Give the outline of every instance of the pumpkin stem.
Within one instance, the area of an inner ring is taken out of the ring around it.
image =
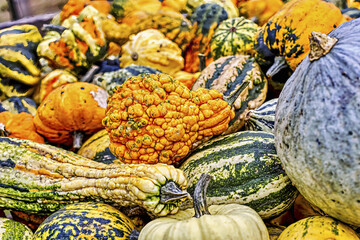
[[[96,65],[92,65],[91,67],[86,73],[80,80],[82,82],[91,82],[94,76],[99,69],[100,67]]]
[[[310,62],[314,61],[320,58],[328,53],[336,43],[338,39],[330,37],[325,34],[318,32],[314,32],[314,30],[311,34],[310,38],[310,49],[309,58]]]
[[[267,70],[266,75],[266,76],[270,78],[272,77],[283,69],[287,67],[288,66],[287,64],[284,56],[277,56],[274,58],[274,62],[272,66]]]
[[[7,137],[11,134],[10,131],[9,131],[6,129],[4,124],[2,123],[0,123],[0,136],[3,137]]]
[[[82,146],[82,142],[84,135],[82,132],[78,131],[74,131],[73,134],[73,148],[78,149]]]
[[[206,59],[204,54],[200,53],[198,55],[200,61],[199,66],[200,71],[204,70],[206,67]]]
[[[198,218],[206,214],[210,215],[210,213],[208,210],[208,208],[206,200],[206,193],[208,185],[212,177],[211,175],[204,173],[203,172],[196,186],[194,192],[193,202],[195,213],[194,217]]]
[[[170,181],[165,184],[165,185],[161,187],[160,192],[160,203],[167,203],[174,200],[178,200],[184,198],[190,197],[189,193],[186,190],[184,191],[180,189],[179,188],[173,181]]]

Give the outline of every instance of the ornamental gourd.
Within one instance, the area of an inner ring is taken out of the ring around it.
[[[203,174],[198,183],[193,197],[194,201],[194,205],[193,209],[183,210],[172,216],[160,218],[151,221],[140,231],[139,240],[165,240],[169,239],[176,240],[216,240],[220,239],[237,240],[269,240],[269,235],[266,227],[263,221],[255,211],[249,207],[237,204],[213,205],[208,208],[206,201],[206,189],[210,182],[211,176],[207,174]]]
[[[11,97],[9,98],[4,100],[0,102],[0,112],[7,111],[14,113],[26,112],[34,116],[35,116],[37,107],[37,105],[33,99],[25,97]]]
[[[60,86],[52,91],[42,102],[38,108],[34,120],[36,131],[46,138],[49,142],[61,144],[62,143],[69,144],[74,140],[74,148],[80,148],[81,143],[78,134],[91,134],[103,128],[101,122],[105,115],[106,102],[108,95],[105,90],[93,84],[84,82],[76,82]]]
[[[6,218],[0,218],[0,239],[8,240],[12,239],[21,240],[33,240],[34,235],[32,231],[25,225],[19,222]]]
[[[34,124],[34,116],[30,114],[25,112],[17,113],[13,113],[6,111],[0,113],[0,136],[2,136],[22,139],[26,139],[41,143],[44,143],[44,138],[37,133]]]
[[[210,43],[211,55],[214,60],[224,56],[230,56],[239,54],[246,55],[255,55],[254,46],[254,42],[256,33],[259,29],[258,25],[251,21],[242,17],[240,18],[234,18],[228,19],[220,23],[213,36]]]
[[[191,90],[195,90],[199,88],[203,88],[215,90],[223,94],[223,98],[231,107],[235,113],[235,117],[229,122],[229,128],[222,134],[227,134],[236,132],[242,128],[245,122],[246,115],[249,110],[254,109],[259,106],[265,101],[268,83],[266,78],[254,58],[246,55],[238,55],[232,56],[222,57],[213,62],[202,71],[200,76],[194,83]]]
[[[268,50],[275,55],[275,62],[268,70],[266,75],[270,77],[273,76],[283,68],[289,67],[294,71],[298,65],[306,56],[309,52],[309,36],[312,31],[322,32],[326,34],[341,24],[346,21],[338,8],[334,4],[321,0],[295,0],[287,3],[264,25],[257,35],[255,43],[255,47],[260,58],[267,55]]]
[[[43,222],[34,233],[34,239],[39,240],[64,239],[109,239],[124,240],[129,239],[131,233],[135,228],[135,226],[127,216],[115,208],[107,204],[99,202],[83,202],[79,203],[75,203],[67,205],[54,213],[47,218]]]
[[[105,35],[102,29],[102,22],[105,16],[100,14],[95,8],[89,5],[81,11],[78,17],[72,16],[63,21],[62,25],[46,25],[44,29],[46,33],[42,42],[37,46],[37,55],[47,60],[52,68],[66,69],[77,74],[89,68],[92,64],[94,62],[100,59],[105,55],[107,46],[106,42]]]
[[[222,94],[214,90],[200,88],[195,91],[191,91],[177,80],[166,74],[152,74],[135,77],[131,77],[121,85],[115,88],[114,94],[109,99],[103,124],[109,133],[111,142],[109,148],[123,163],[159,163],[173,164],[181,160],[199,143],[215,135],[220,134],[228,128],[229,121],[234,117],[234,113],[222,98]]]
[[[109,14],[111,6],[109,2],[106,0],[68,0],[66,4],[63,7],[60,13],[60,22],[62,22],[69,17],[73,15],[78,16],[85,7],[89,5],[93,6],[96,9],[100,12],[104,14]]]
[[[93,161],[69,151],[49,145],[13,138],[0,137],[0,209],[14,210],[41,215],[50,214],[69,204],[84,201],[98,201],[116,205],[123,208],[138,208],[145,209],[152,217],[174,214],[178,211],[180,202],[189,196],[186,190],[187,181],[182,171],[170,165],[160,164],[151,165],[143,164],[106,164]]]
[[[154,68],[159,70],[165,73],[172,74],[182,69],[184,65],[184,60],[182,56],[182,52],[180,48],[173,42],[168,39],[159,31],[155,29],[149,29],[141,32],[135,35],[132,35],[127,43],[122,46],[122,54],[120,58],[120,67],[126,67],[132,64],[146,66]]]
[[[200,61],[198,55],[203,54],[205,55],[206,65],[210,64],[213,60],[211,56],[210,49],[210,42],[215,30],[222,21],[228,19],[228,15],[224,8],[218,4],[214,3],[207,3],[201,5],[197,7],[194,13],[191,17],[191,22],[193,26],[194,37],[190,43],[185,53],[185,63],[184,70],[188,72],[194,73],[200,70]]]
[[[360,227],[360,180],[359,176],[360,166],[360,126],[359,122],[360,116],[359,106],[360,98],[359,92],[360,54],[360,18],[342,24],[328,35],[312,32],[310,43],[310,52],[286,83],[279,97],[275,115],[275,131],[277,151],[286,172],[301,194],[311,203],[329,215],[343,222]]]
[[[239,17],[239,11],[235,4],[232,0],[187,0],[186,6],[184,10],[182,12],[189,18],[191,18],[197,7],[198,7],[203,4],[210,3],[215,3],[219,5],[224,8],[230,18],[234,18]]]
[[[335,219],[329,217],[321,216],[315,216],[311,217],[305,218],[294,223],[287,227],[281,234],[277,240],[291,240],[314,239],[325,239],[348,240],[359,240],[360,238],[356,235],[355,231],[345,224]]]

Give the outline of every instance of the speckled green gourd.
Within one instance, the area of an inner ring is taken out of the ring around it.
[[[218,205],[234,203],[246,205],[252,208],[264,219],[275,217],[286,211],[291,206],[298,194],[297,190],[292,184],[289,178],[285,173],[281,166],[281,162],[276,153],[273,134],[259,131],[243,131],[213,139],[207,142],[196,149],[179,168],[184,171],[188,181],[188,192],[192,194],[199,179],[202,173],[209,173],[212,177],[212,181],[207,190],[208,205]],[[181,208],[187,208],[192,206],[190,201],[185,201]]]
[[[187,182],[182,171],[169,165],[161,164],[148,165],[144,164],[106,164],[93,161],[71,152],[49,145],[41,144],[26,140],[12,138],[0,137],[0,208],[20,211],[28,213],[45,214],[51,213],[70,203],[89,200],[100,200],[126,207],[140,206],[155,216],[162,216],[177,212],[179,203],[189,195],[185,190]]]
[[[0,218],[0,239],[3,240],[33,240],[33,233],[30,228],[28,228],[25,224],[6,218]]]

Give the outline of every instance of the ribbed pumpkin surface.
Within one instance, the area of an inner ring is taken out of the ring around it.
[[[248,112],[245,121],[245,129],[247,130],[258,131],[263,131],[267,132],[272,133],[274,132],[275,118],[275,111],[277,104],[277,98],[275,98],[264,103],[257,108]]]
[[[228,19],[220,23],[218,27],[215,31],[214,35],[211,40],[210,46],[211,50],[211,55],[215,60],[223,56],[229,56],[239,54],[248,55],[252,55],[255,53],[254,48],[254,42],[256,33],[259,29],[258,25],[251,21],[242,17],[240,18],[236,18]]]
[[[66,239],[113,239],[115,240],[128,239],[131,232],[135,227],[128,217],[113,207],[107,204],[92,202],[85,202],[83,203],[77,203],[68,205],[49,216],[38,228],[35,233],[35,240]]]
[[[295,200],[298,192],[282,168],[280,160],[277,156],[274,141],[274,137],[271,133],[244,131],[225,136],[208,141],[193,152],[189,158],[181,165],[180,169],[183,170],[189,182],[188,187],[188,192],[193,194],[196,184],[202,173],[209,173],[213,178],[207,189],[207,200],[209,205],[236,203],[246,205],[254,209],[263,218],[270,218],[279,215],[287,210]],[[187,203],[185,207],[191,207],[191,204]]]

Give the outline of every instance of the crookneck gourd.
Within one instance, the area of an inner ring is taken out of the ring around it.
[[[237,55],[233,56],[222,57],[208,65],[201,73],[198,79],[194,83],[191,90],[195,90],[199,88],[203,88],[215,90],[223,94],[223,99],[231,106],[235,113],[235,117],[229,122],[229,128],[222,134],[227,134],[235,132],[241,129],[245,122],[245,118],[247,113],[250,109],[254,109],[262,104],[266,98],[268,82],[254,58],[246,55]]]
[[[258,33],[256,38],[255,45],[259,58],[266,56],[268,51],[272,52],[275,56],[274,63],[267,72],[267,76],[273,76],[283,68],[288,67],[294,71],[297,66],[306,56],[309,52],[309,36],[312,31],[320,32],[326,34],[341,24],[346,21],[340,10],[334,4],[321,0],[295,0],[287,3],[266,23]]]
[[[187,182],[182,171],[172,166],[163,164],[150,165],[142,164],[105,164],[93,161],[71,152],[52,146],[14,138],[0,137],[0,208],[39,214],[48,214],[56,211],[68,204],[81,201],[92,200],[101,201],[124,207],[141,207],[154,216],[163,216],[178,212],[178,203],[189,196],[185,190]]]
[[[92,65],[92,63],[100,59],[105,55],[107,46],[106,42],[105,35],[102,29],[102,22],[104,18],[93,6],[88,6],[83,9],[78,17],[75,16],[71,16],[64,21],[61,25],[47,25],[43,28],[46,33],[42,42],[38,45],[37,52],[38,56],[46,59],[53,68],[66,69],[78,73],[87,69]]]
[[[115,88],[114,93],[108,100],[108,104],[103,124],[109,133],[111,142],[109,148],[124,163],[149,163],[153,164],[158,162],[172,164],[181,160],[197,145],[206,139],[224,132],[228,127],[229,121],[234,117],[234,113],[223,99],[221,94],[215,90],[200,88],[191,92],[187,87],[169,75],[160,73],[140,76],[130,78],[121,85]]]
[[[184,65],[184,60],[182,56],[182,52],[180,48],[176,44],[165,37],[159,30],[153,29],[149,29],[142,31],[135,35],[130,36],[130,40],[122,46],[122,53],[120,59],[120,67],[126,67],[132,64],[138,65],[142,65],[154,68],[159,70],[165,73],[172,74],[182,69]]]
[[[343,222],[360,227],[360,144],[360,113],[359,109],[360,97],[360,86],[359,82],[360,64],[360,18],[342,24],[327,35],[315,32],[311,33],[310,48],[310,53],[297,68],[285,85],[279,97],[275,115],[275,126],[276,148],[285,170],[292,181],[302,195],[311,203],[319,208],[327,214]]]
[[[234,240],[269,240],[269,235],[266,227],[263,221],[257,213],[251,208],[247,206],[236,204],[213,205],[208,208],[206,200],[206,190],[212,176],[204,173],[199,180],[194,193],[194,208],[180,211],[175,215],[159,218],[149,222],[141,231],[138,240],[166,240],[170,239],[175,240],[217,240],[221,239]]]
[[[34,120],[36,131],[45,137],[49,142],[59,144],[70,144],[74,140],[74,147],[79,148],[81,144],[77,141],[82,138],[77,134],[92,134],[103,128],[101,122],[105,115],[106,102],[108,95],[106,91],[100,87],[91,83],[81,82],[75,82],[60,86],[51,92],[50,92],[38,107]]]

